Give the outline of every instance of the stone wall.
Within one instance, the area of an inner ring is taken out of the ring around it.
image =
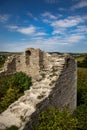
[[[28,75],[32,77],[33,79],[37,79],[39,77],[40,71],[41,69],[42,71],[42,69],[47,67],[49,63],[48,57],[46,55],[48,54],[44,52],[39,49],[29,48],[27,48],[23,54],[19,55],[14,55],[10,57],[8,57],[4,65],[3,70],[0,74],[1,75],[5,75],[12,74],[16,72],[20,72],[20,71],[24,72]]]
[[[68,106],[70,109],[72,113],[76,108],[77,104],[77,64],[74,59],[70,58],[68,61],[66,57],[65,63],[62,70],[60,75],[58,79],[57,78],[55,86],[52,89],[48,97],[38,104],[37,103],[36,111],[31,115],[32,116],[28,118],[31,119],[20,129],[23,130],[32,130],[32,127],[35,126],[37,118],[40,112],[44,110],[45,109],[47,109],[47,107],[54,107],[60,109],[65,108],[63,107]]]
[[[30,90],[25,91],[25,92],[24,96],[20,97],[17,101],[11,104],[7,110],[3,112],[0,116],[0,130],[4,130],[7,127],[14,125],[18,126],[20,129],[21,130],[32,130],[32,126],[35,122],[38,115],[42,110],[47,108],[49,106],[53,106],[59,109],[61,109],[65,106],[69,106],[69,107],[72,112],[76,109],[77,97],[77,68],[75,60],[70,56],[68,55],[66,55],[62,57],[61,55],[53,54],[52,55],[45,52],[43,52],[39,49],[28,48],[22,55],[19,55],[12,57],[8,63],[6,61],[5,66],[5,73],[4,70],[1,74],[11,72],[12,69],[12,73],[22,71],[29,75],[31,75],[34,80],[33,84],[30,89]],[[12,68],[13,66],[13,70]]]

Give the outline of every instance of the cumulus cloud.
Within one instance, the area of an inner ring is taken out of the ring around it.
[[[39,48],[46,51],[58,51],[59,49],[62,50],[59,48],[63,48],[62,52],[63,51],[65,51],[64,48],[66,48],[70,46],[74,45],[79,42],[80,43],[84,38],[84,36],[83,36],[79,34],[80,35],[76,34],[71,35],[73,34],[69,35],[64,36],[66,37],[57,36],[53,36],[48,38],[38,37],[34,38],[34,37],[32,38],[28,41],[23,41],[23,42],[21,41],[16,43],[10,44],[12,43],[5,43],[1,46],[0,50],[1,49],[5,51],[7,50],[10,51],[14,51],[14,47],[15,49],[15,51],[24,51],[26,47],[27,48],[30,47]]]
[[[79,25],[78,27],[77,25],[77,28],[73,30],[71,30],[71,33],[76,33],[85,35],[86,33],[87,35],[87,26],[83,25]]]
[[[74,46],[75,44],[82,43],[83,40],[84,42],[86,38],[84,34],[87,34],[87,27],[83,25],[86,22],[87,18],[87,16],[78,16],[80,15],[74,16],[67,16],[66,18],[64,17],[58,17],[57,15],[53,15],[53,14],[49,12],[46,12],[40,15],[43,17],[39,17],[43,20],[41,21],[45,20],[45,22],[46,26],[50,26],[50,30],[46,30],[49,31],[47,35],[45,26],[41,27],[33,26],[35,25],[30,25],[26,27],[22,26],[12,25],[7,26],[10,32],[11,31],[19,32],[20,34],[24,34],[23,40],[22,38],[19,43],[20,43],[21,47],[21,49],[17,42],[17,44],[14,44],[14,47],[12,47],[17,49],[15,50],[20,50],[20,51],[28,47],[41,48],[43,50],[50,51],[48,50],[53,51],[57,50],[56,47],[63,47],[61,46],[68,48],[70,46]],[[28,37],[24,36],[27,35]],[[45,29],[45,31],[42,30]],[[46,24],[47,23],[49,24]],[[21,43],[22,42],[24,43]],[[10,45],[9,46],[10,48]]]
[[[34,26],[24,27],[19,27],[15,25],[10,25],[6,27],[9,29],[9,30],[19,32],[26,35],[30,35],[34,33],[36,29]]]
[[[56,27],[72,27],[78,25],[80,23],[84,22],[84,21],[81,17],[77,16],[70,16],[65,19],[61,19],[56,21],[51,24],[51,26]]]
[[[6,14],[2,15],[0,13],[0,22],[4,23],[8,21],[9,17],[10,16]]]
[[[76,43],[85,38],[85,36],[78,34],[71,34],[67,40],[68,43]]]
[[[87,18],[86,16],[81,16],[77,15],[79,16],[69,16],[63,19],[63,18],[53,21],[50,21],[49,23],[51,27],[52,25],[53,30],[52,35],[62,35],[63,36],[67,34],[75,33],[79,33],[80,34],[81,33],[82,34],[86,33],[86,29],[87,27],[84,27],[84,23],[86,22]]]
[[[31,34],[35,33],[36,28],[33,26],[28,26],[30,27],[25,28],[27,27],[17,28],[17,31],[23,34],[28,35],[33,35]]]
[[[39,31],[41,30],[36,27],[32,25],[27,27],[21,27],[14,25],[10,25],[6,27],[11,31],[15,31],[25,35],[36,36],[43,36],[47,35],[45,32],[41,31]]]
[[[79,9],[82,8],[87,7],[87,0],[82,0],[76,4],[75,5],[71,7],[71,10]]]

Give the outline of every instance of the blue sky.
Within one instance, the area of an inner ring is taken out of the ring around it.
[[[40,48],[43,50],[48,51],[69,52],[87,52],[87,0],[0,0],[0,51],[12,51],[14,52],[23,51],[28,47]]]

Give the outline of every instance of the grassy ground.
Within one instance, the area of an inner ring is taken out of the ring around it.
[[[80,80],[87,81],[87,68],[80,68],[76,69],[78,70],[78,77]]]
[[[77,57],[76,60],[82,62],[84,58],[82,55],[81,57]]]

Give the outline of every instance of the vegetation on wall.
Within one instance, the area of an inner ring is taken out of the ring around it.
[[[19,73],[16,73],[12,75],[7,76],[0,78],[0,113],[5,110],[8,106],[16,100],[22,95],[23,95],[24,91],[28,89],[29,89],[32,84],[31,79],[31,77],[28,77],[25,73],[21,72],[17,72]]]
[[[60,111],[57,109],[52,107],[50,108],[49,108],[41,113],[39,117],[38,118],[35,128],[32,129],[36,130],[76,130],[77,120],[71,113],[68,108],[66,108]]]

